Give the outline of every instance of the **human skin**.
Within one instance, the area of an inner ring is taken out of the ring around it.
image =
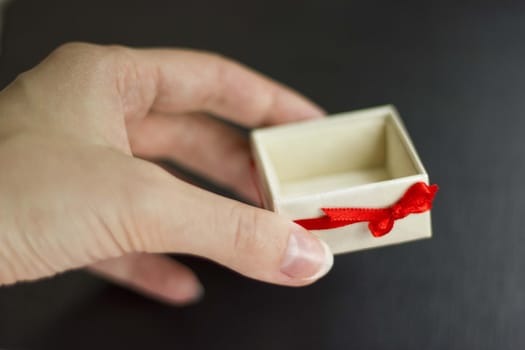
[[[205,191],[175,177],[147,159],[171,159],[252,201],[258,199],[250,175],[250,155],[248,141],[236,129],[209,115],[217,116],[250,128],[322,117],[322,110],[295,92],[231,60],[215,54],[181,49],[132,49],[124,47],[71,43],[60,47],[36,67],[22,74],[0,93],[0,286],[54,275],[70,269],[86,267],[112,281],[168,303],[185,304],[198,300],[203,289],[196,275],[184,265],[159,253],[183,253],[206,257],[254,279],[287,286],[302,286],[312,283],[327,273],[334,261],[326,245],[312,234],[277,214]]]

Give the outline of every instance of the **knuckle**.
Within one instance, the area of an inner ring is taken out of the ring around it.
[[[46,60],[35,68],[31,78],[33,82],[44,82],[38,85],[40,91],[46,91],[45,85],[52,81],[58,84],[57,89],[63,90],[67,96],[77,96],[81,92],[85,95],[93,95],[98,96],[104,92],[106,96],[117,98],[113,101],[120,101],[126,93],[127,89],[131,84],[131,91],[136,91],[139,77],[137,77],[132,50],[123,46],[114,45],[108,46],[74,42],[64,44],[55,49]],[[134,101],[134,95],[128,99]]]
[[[198,49],[175,49],[179,52],[183,54],[189,54],[200,60],[213,61],[220,61],[222,62],[227,61],[231,61],[231,59],[227,56],[215,51],[202,50]]]
[[[210,52],[201,52],[199,58],[203,66],[203,71],[207,77],[207,79],[214,84],[218,88],[202,89],[201,92],[202,96],[200,96],[201,103],[204,107],[213,109],[215,105],[221,105],[225,103],[226,95],[220,92],[220,87],[229,86],[231,85],[231,81],[236,78],[231,73],[233,69],[232,68],[236,66],[234,61],[218,53]]]
[[[259,248],[261,240],[260,239],[260,233],[258,229],[260,220],[259,215],[256,210],[249,210],[244,207],[244,205],[239,203],[233,206],[230,212],[231,221],[233,226],[233,248],[234,252],[241,252],[247,254],[253,253]]]
[[[116,45],[107,45],[107,46],[88,43],[80,42],[68,42],[61,45],[54,49],[50,55],[51,57],[62,56],[66,56],[68,57],[80,55],[85,56],[92,56],[96,59],[104,59],[112,55],[120,53],[126,51],[126,48],[124,46]]]
[[[84,69],[90,66],[96,65],[106,60],[108,55],[103,47],[98,45],[76,42],[72,42],[63,44],[52,51],[48,58],[50,62],[61,66],[77,68],[79,66],[85,66]]]
[[[118,45],[106,46],[80,42],[70,42],[61,45],[54,50],[49,56],[49,60],[54,63],[71,68],[77,72],[85,72],[89,74],[96,74],[98,73],[106,75],[111,74],[118,68],[118,62],[121,57],[125,56],[126,48]]]
[[[64,55],[64,54],[68,55],[82,51],[89,50],[94,50],[101,46],[82,42],[68,42],[60,45],[56,48],[55,48],[51,54],[52,55]]]
[[[224,82],[228,78],[228,74],[231,70],[231,68],[236,66],[239,64],[232,59],[219,53],[211,52],[206,53],[206,54],[209,65],[212,69],[212,71],[220,82]]]
[[[210,61],[214,61],[217,63],[215,64],[222,65],[229,64],[233,63],[233,60],[227,56],[217,52],[206,51],[208,52],[203,53],[209,57]]]

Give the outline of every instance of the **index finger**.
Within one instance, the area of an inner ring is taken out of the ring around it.
[[[268,78],[238,63],[219,55],[191,50],[169,49],[142,49],[130,51],[129,57],[133,60],[132,71],[125,72],[134,81],[123,79],[132,83],[128,85],[124,84],[122,92],[137,94],[136,80],[153,82],[155,96],[151,100],[151,106],[136,106],[128,112],[134,113],[147,107],[152,111],[164,113],[186,113],[198,111],[211,113],[248,127],[276,124],[318,117],[324,114],[323,110],[308,99],[287,87]],[[148,95],[151,91],[146,91],[151,84],[138,85],[141,94]]]

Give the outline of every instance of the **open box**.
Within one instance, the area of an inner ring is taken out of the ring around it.
[[[262,200],[265,207],[293,220],[322,216],[321,208],[331,207],[382,208],[390,206],[400,199],[410,186],[418,182],[428,183],[428,176],[396,111],[393,106],[384,106],[340,114],[327,118],[259,129],[252,131],[252,146]],[[371,235],[367,223],[361,222],[337,228],[311,231],[329,244],[334,254],[431,237],[431,226],[430,211],[421,213],[409,215],[396,221],[391,233],[378,238]]]

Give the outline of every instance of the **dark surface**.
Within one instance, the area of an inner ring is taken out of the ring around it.
[[[505,2],[463,4],[459,2],[329,1],[79,1],[14,1],[7,14],[4,54],[1,58],[1,82],[3,86],[20,72],[31,67],[62,42],[75,40],[143,46],[185,46],[214,50],[233,57],[295,87],[332,112],[390,103],[397,105],[433,181],[442,186],[433,211],[434,239],[336,257],[333,271],[316,285],[295,290],[254,282],[208,262],[188,258],[208,290],[201,304],[185,308],[170,308],[107,284],[83,272],[70,272],[53,279],[0,289],[0,347],[33,349],[154,348],[161,345],[175,348],[252,349],[525,349],[525,241],[523,229],[525,225],[525,69],[525,6]]]

